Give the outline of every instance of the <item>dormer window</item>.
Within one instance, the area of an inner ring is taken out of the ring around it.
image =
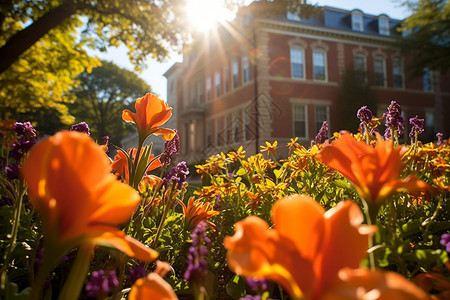
[[[381,15],[378,19],[378,24],[379,34],[382,35],[390,35],[390,33],[389,18],[385,15]]]
[[[358,10],[354,10],[353,12],[352,10],[352,30],[357,31],[362,31],[364,30],[363,23],[363,14],[362,12]]]
[[[287,11],[287,19],[291,21],[297,21],[297,22],[301,20],[300,15],[300,8],[298,8],[293,11],[292,12],[289,8]]]

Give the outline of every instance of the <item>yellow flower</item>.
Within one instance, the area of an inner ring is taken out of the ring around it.
[[[136,114],[127,109],[123,110],[122,117],[124,121],[133,123],[136,125],[138,132],[140,141],[143,142],[149,135],[153,134],[157,135],[162,134],[164,140],[170,140],[174,137],[175,133],[173,130],[160,127],[172,116],[172,108],[168,106],[166,102],[157,97],[156,95],[148,93],[143,98],[138,98],[135,104]]]
[[[88,135],[77,132],[63,131],[43,140],[33,147],[23,166],[23,174],[28,186],[29,193],[32,204],[41,215],[43,229],[47,243],[51,246],[60,247],[65,250],[84,244],[98,244],[112,246],[132,257],[147,261],[154,260],[159,254],[120,231],[115,226],[128,221],[140,200],[138,193],[129,186],[116,180],[114,175],[110,174],[110,162],[100,146],[95,143]]]
[[[268,156],[269,154],[276,155],[277,149],[277,141],[274,141],[273,145],[266,141],[266,146],[260,146],[261,148],[261,152],[267,151]]]

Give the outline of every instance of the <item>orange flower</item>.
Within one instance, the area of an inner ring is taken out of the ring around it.
[[[340,270],[338,275],[339,279],[333,285],[322,297],[321,300],[347,300],[366,299],[389,300],[393,299],[398,300],[414,300],[429,299],[427,294],[414,284],[403,277],[399,274],[394,272],[372,271],[365,269],[355,269],[345,268]]]
[[[228,251],[227,258],[230,269],[237,273],[248,277],[261,278],[272,280],[282,285],[295,300],[304,297],[308,299],[317,299],[321,294],[336,277],[339,270],[344,267],[357,267],[366,254],[367,246],[367,236],[372,230],[362,230],[369,227],[361,225],[363,218],[361,211],[356,204],[349,200],[341,202],[333,208],[327,212],[314,200],[308,196],[302,195],[295,195],[279,199],[272,208],[272,219],[276,229],[270,229],[265,221],[255,216],[251,216],[235,224],[236,234],[232,237],[225,237],[224,244]]]
[[[261,152],[263,152],[267,151],[268,156],[269,154],[276,155],[277,150],[277,146],[278,142],[276,141],[272,144],[266,141],[266,146],[260,146],[261,150]]]
[[[404,179],[399,179],[403,168],[402,157],[402,147],[393,148],[391,140],[384,141],[378,134],[378,140],[374,148],[362,141],[356,141],[354,137],[347,133],[342,135],[332,144],[324,147],[316,156],[317,159],[329,167],[338,171],[348,179],[355,187],[360,196],[369,203],[379,203],[387,197],[397,191],[402,190],[407,190],[410,192],[415,192],[428,189],[428,185],[422,181],[417,179],[417,176],[411,175]]]
[[[172,116],[172,108],[168,106],[166,102],[160,99],[154,94],[147,93],[144,97],[138,98],[135,104],[136,114],[127,109],[123,110],[122,117],[123,121],[134,123],[136,126],[138,131],[140,142],[143,142],[149,135],[153,134],[158,135],[162,134],[164,140],[170,140],[174,137],[175,133],[173,130],[160,127]]]
[[[177,200],[182,206],[183,212],[185,216],[185,229],[189,231],[196,227],[202,220],[206,220],[207,224],[212,228],[215,229],[215,224],[207,220],[207,219],[217,215],[220,213],[218,211],[214,211],[209,203],[204,203],[199,200],[194,201],[194,197],[190,197],[187,208],[183,201]]]
[[[146,277],[138,279],[132,287],[128,296],[128,300],[137,300],[156,299],[167,300],[178,299],[171,286],[171,285],[164,280],[163,277],[170,269],[170,265],[163,262],[157,261],[157,266],[154,272],[147,275]]]
[[[277,200],[272,209],[272,218],[275,229],[270,229],[265,221],[255,216],[251,216],[235,224],[235,236],[225,238],[224,245],[228,250],[227,256],[228,266],[235,272],[247,277],[272,280],[282,285],[293,299],[317,300],[329,294],[334,287],[336,281],[340,280],[340,272],[346,268],[356,268],[367,253],[367,235],[374,233],[375,226],[360,225],[364,218],[359,208],[354,202],[349,200],[341,202],[327,212],[314,200],[308,196],[302,195],[294,195]],[[376,280],[380,274],[375,272],[366,276],[371,283],[383,284],[383,280]],[[389,288],[380,292],[392,292]],[[358,292],[357,286],[353,292]],[[352,299],[368,299],[370,298],[356,298]],[[398,299],[410,299],[408,298],[394,298]],[[388,280],[390,275],[386,274]]]
[[[129,183],[129,172],[128,159],[126,155],[122,151],[118,151],[114,158],[114,160],[111,167],[113,171],[120,175],[126,183]],[[161,166],[162,166],[161,162],[156,158],[149,166],[146,172],[149,172]],[[127,151],[129,156],[133,156],[133,163],[136,158],[137,148],[129,148]],[[148,163],[156,157],[151,153],[148,160]],[[142,148],[140,155],[141,158],[143,150]]]
[[[27,183],[32,204],[41,215],[42,223],[47,243],[54,247],[58,246],[65,250],[84,244],[92,243],[112,246],[133,257],[147,261],[153,260],[157,257],[158,253],[126,235],[113,226],[126,222],[131,216],[140,200],[139,194],[128,185],[118,182],[110,172],[110,162],[100,146],[98,145],[86,134],[72,131],[61,131],[53,136],[43,140],[33,147],[23,166],[23,174]]]

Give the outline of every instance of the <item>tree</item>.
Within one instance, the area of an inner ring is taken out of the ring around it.
[[[0,7],[0,28],[6,28],[0,32],[2,44],[0,50],[0,74],[6,70],[24,53],[51,30],[60,26],[68,20],[76,16],[83,17],[86,26],[81,32],[84,40],[99,49],[104,49],[109,46],[117,46],[122,43],[126,45],[129,50],[130,60],[138,66],[143,66],[145,59],[148,55],[161,60],[166,56],[170,43],[175,44],[180,40],[183,18],[176,17],[185,0],[161,0],[157,1],[125,0],[5,0]],[[29,25],[24,28],[17,26],[16,22]],[[71,29],[75,29],[72,24]]]
[[[77,101],[69,105],[70,111],[76,118],[76,123],[84,121],[90,126],[91,136],[95,139],[100,141],[101,137],[108,135],[113,143],[120,145],[120,140],[127,134],[129,129],[122,120],[121,115],[124,108],[128,108],[138,98],[143,96],[150,91],[150,87],[140,78],[134,73],[125,69],[120,68],[112,62],[102,61],[102,66],[94,68],[91,73],[85,72],[81,73],[78,77],[80,83],[73,91],[77,99]]]
[[[68,114],[67,104],[72,102],[76,99],[68,92],[77,84],[76,75],[100,64],[98,59],[90,57],[82,47],[86,44],[78,39],[78,33],[74,28],[81,26],[82,22],[75,16],[66,21],[57,28],[53,29],[25,52],[13,65],[0,75],[0,119],[10,118],[25,121],[31,121],[39,128],[50,122],[48,118],[42,118],[42,114],[37,112],[44,108],[52,112],[51,117],[58,119],[51,121],[66,124],[73,124],[73,117]],[[19,21],[9,18],[2,21],[5,29],[0,35],[0,45],[14,29],[23,27]]]
[[[404,53],[411,54],[414,58],[414,62],[412,70],[415,75],[421,75],[425,67],[430,69],[444,72],[450,69],[450,2],[447,0],[408,0],[403,3],[412,10],[413,14],[404,21],[401,28],[404,37],[399,40],[399,45]]]
[[[366,78],[367,74],[363,71],[353,70],[353,68],[349,68],[343,73],[340,86],[340,90],[338,95],[337,102],[338,119],[336,123],[336,130],[347,130],[354,133],[359,127],[360,122],[356,116],[358,109],[366,105],[373,113],[376,108],[376,98],[370,86],[366,82]]]

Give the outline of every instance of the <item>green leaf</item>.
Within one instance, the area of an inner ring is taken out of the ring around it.
[[[236,275],[227,283],[226,288],[227,294],[233,298],[234,299],[238,299],[246,295],[245,287],[245,283],[244,279],[240,276]]]

